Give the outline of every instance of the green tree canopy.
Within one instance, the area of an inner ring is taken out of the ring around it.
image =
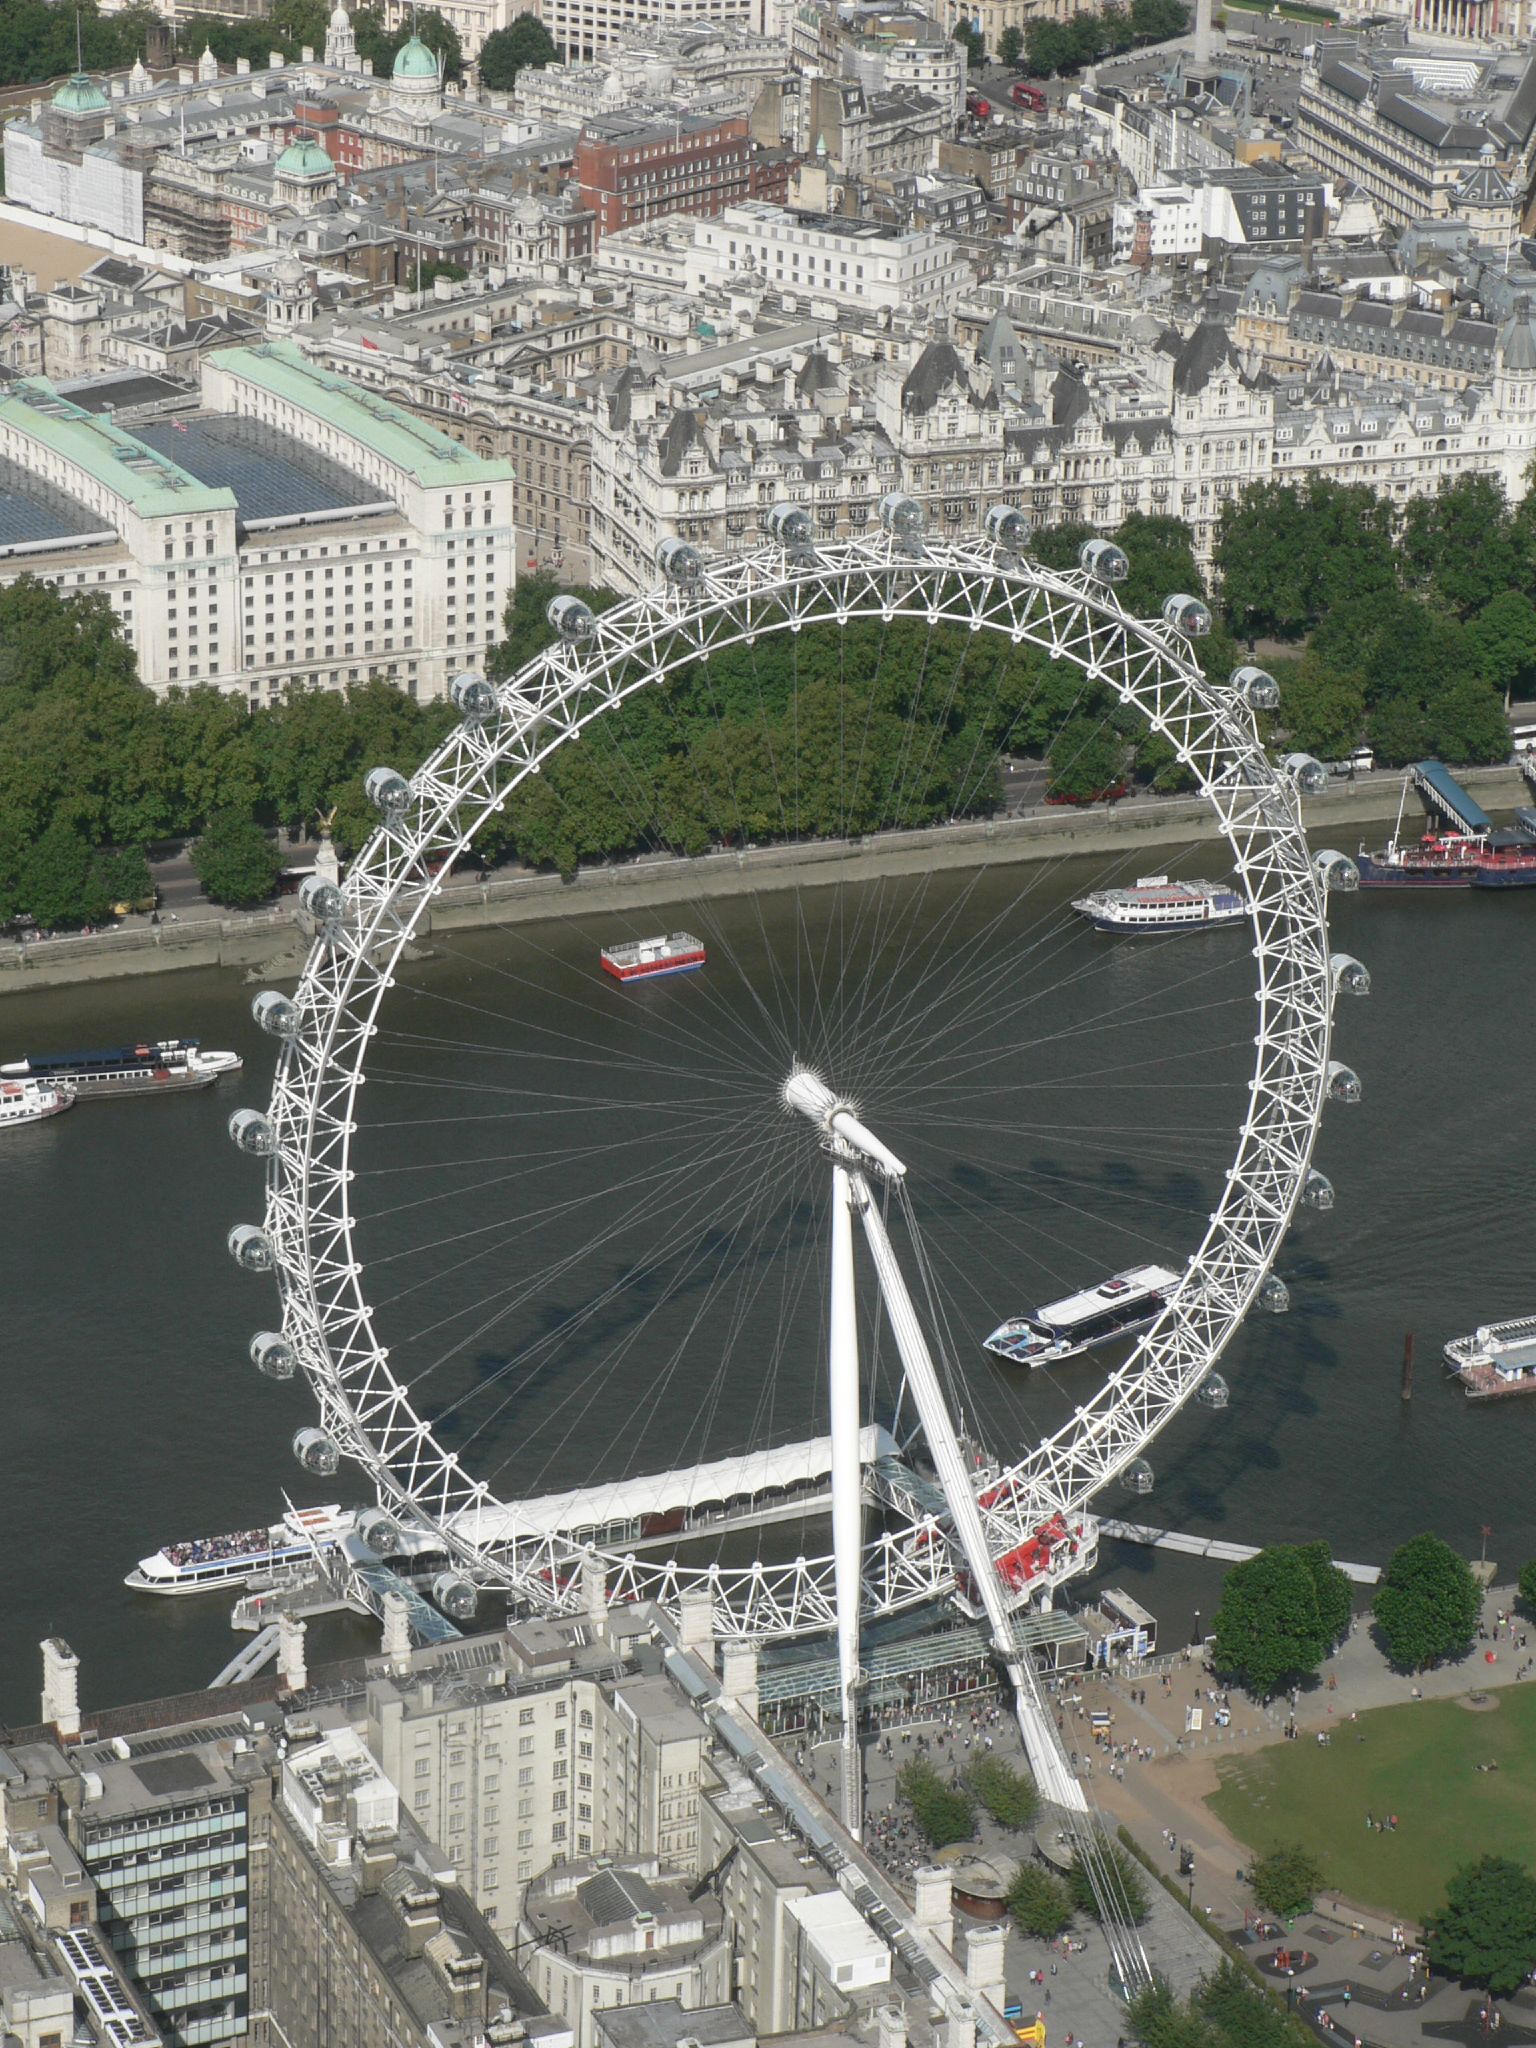
[[[1333,1562],[1330,1546],[1322,1539],[1298,1546],[1298,1552],[1312,1576],[1316,1592],[1320,1625],[1330,1646],[1337,1643],[1348,1630],[1353,1615],[1353,1592],[1349,1576]]]
[[[1504,1858],[1489,1855],[1459,1870],[1448,1884],[1446,1902],[1434,1918],[1427,1942],[1433,1970],[1482,1986],[1499,1996],[1512,1996],[1536,1968],[1536,1880],[1527,1869]]]
[[[268,836],[253,820],[233,810],[215,814],[193,848],[191,862],[206,893],[214,902],[237,908],[251,907],[270,896],[282,867],[282,855]]]
[[[507,27],[493,31],[482,43],[477,66],[482,84],[492,91],[512,91],[521,69],[542,69],[557,59],[557,48],[547,28],[537,15],[525,12],[518,15]]]
[[[91,846],[76,827],[61,817],[48,826],[21,855],[15,895],[43,929],[66,928],[102,922],[108,915],[112,899]]]
[[[975,22],[962,18],[956,24],[953,31],[953,38],[965,51],[968,70],[979,70],[985,63],[985,46],[983,34]]]
[[[1392,506],[1369,489],[1316,478],[1304,486],[1269,483],[1254,484],[1224,506],[1218,524],[1216,554],[1224,610],[1234,632],[1298,637],[1338,606],[1397,586]]]
[[[1051,746],[1048,758],[1050,772],[1048,794],[1087,801],[1120,786],[1129,774],[1132,750],[1114,725],[1085,715],[1069,719],[1061,728]]]
[[[1023,1934],[1035,1939],[1052,1940],[1066,1929],[1075,1913],[1067,1882],[1040,1862],[1027,1858],[1021,1863],[1007,1895],[1007,1906],[1015,1923]]]
[[[1224,1579],[1221,1603],[1213,1624],[1213,1659],[1217,1669],[1238,1679],[1257,1696],[1265,1699],[1282,1685],[1317,1671],[1337,1632],[1328,1625],[1335,1611],[1332,1586],[1314,1559],[1291,1545],[1276,1545],[1231,1568]],[[1319,1576],[1328,1588],[1329,1615],[1326,1621],[1319,1602]]]
[[[1432,593],[1464,619],[1476,614],[1497,595],[1524,581],[1524,558],[1501,480],[1489,474],[1471,472],[1443,483],[1433,495],[1415,496],[1404,510],[1398,556],[1411,583],[1425,593]]]
[[[915,1759],[902,1767],[897,1780],[898,1793],[910,1804],[916,1825],[935,1850],[957,1841],[969,1840],[974,1832],[975,1810],[968,1793],[955,1781],[943,1778],[931,1763],[924,1759]]]
[[[1400,1546],[1391,1558],[1376,1593],[1372,1610],[1393,1663],[1401,1668],[1419,1670],[1446,1657],[1462,1655],[1469,1646],[1477,1626],[1482,1603],[1469,1562],[1433,1533],[1425,1533]]]
[[[1529,1613],[1536,1614],[1536,1558],[1524,1564],[1519,1575],[1518,1586],[1519,1598]]]
[[[1315,1857],[1300,1845],[1277,1846],[1250,1866],[1249,1879],[1258,1903],[1268,1911],[1284,1918],[1309,1910],[1323,1881],[1322,1869]]]
[[[1525,695],[1536,682],[1536,606],[1522,590],[1508,589],[1493,596],[1471,620],[1467,629],[1466,642],[1470,666],[1479,681],[1507,701],[1513,695]]]
[[[1015,1831],[1031,1826],[1039,1812],[1040,1798],[1033,1779],[1027,1772],[1016,1769],[994,1753],[984,1751],[971,1765],[966,1774],[968,1787],[985,1812],[999,1825]]]
[[[1366,729],[1366,706],[1363,678],[1359,671],[1337,667],[1314,647],[1309,647],[1298,660],[1287,664],[1277,678],[1281,683],[1280,721],[1295,747],[1312,753],[1324,761],[1346,756],[1360,741]]]
[[[1014,67],[1018,66],[1024,49],[1024,39],[1022,30],[1016,25],[1010,24],[1000,33],[998,54],[1000,62],[1005,66]]]

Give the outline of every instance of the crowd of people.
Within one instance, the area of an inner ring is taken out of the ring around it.
[[[165,1546],[163,1554],[170,1563],[178,1568],[198,1564],[218,1562],[270,1550],[272,1542],[271,1533],[267,1528],[257,1528]]]

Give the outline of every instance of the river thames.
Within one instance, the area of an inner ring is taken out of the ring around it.
[[[820,1283],[814,1164],[766,1122],[785,1046],[847,1063],[870,1121],[904,1148],[951,1340],[954,1394],[980,1439],[1003,1453],[1058,1421],[1099,1382],[1092,1360],[1023,1386],[980,1353],[989,1322],[1141,1258],[1189,1252],[1230,1151],[1253,1026],[1241,933],[1148,942],[1095,936],[1065,906],[1104,866],[1078,861],[858,891],[766,894],[709,910],[710,969],[691,983],[620,992],[596,973],[611,919],[476,933],[404,972],[372,1060],[357,1158],[370,1291],[397,1370],[423,1384],[470,1468],[527,1492],[802,1434],[818,1423]],[[1430,1527],[1475,1556],[1490,1524],[1489,1552],[1511,1573],[1536,1551],[1536,1399],[1472,1407],[1443,1374],[1440,1344],[1480,1323],[1536,1309],[1519,1047],[1526,1044],[1536,903],[1470,894],[1335,900],[1334,941],[1371,968],[1371,999],[1340,1002],[1336,1052],[1362,1075],[1363,1103],[1329,1110],[1316,1157],[1339,1197],[1331,1214],[1305,1219],[1277,1264],[1294,1296],[1288,1316],[1250,1319],[1226,1355],[1229,1409],[1188,1408],[1152,1449],[1156,1494],[1134,1505],[1112,1490],[1102,1511],[1246,1543],[1325,1536],[1342,1559],[1380,1564],[1397,1541]],[[122,1574],[163,1541],[270,1521],[283,1503],[327,1497],[293,1462],[288,1440],[312,1415],[303,1386],[267,1383],[246,1362],[249,1334],[275,1318],[271,1286],[235,1270],[222,1243],[230,1223],[260,1214],[259,1171],[223,1135],[232,1108],[265,1100],[274,1050],[249,1021],[250,988],[233,975],[190,972],[10,998],[0,1010],[0,1056],[174,1034],[241,1051],[246,1072],[208,1092],[147,1103],[95,1103],[3,1141],[0,1180],[8,1237],[4,1644],[0,1716],[14,1725],[36,1718],[38,1638],[59,1633],[81,1654],[86,1707],[202,1686],[238,1647],[220,1599],[154,1600],[127,1592]],[[1176,1557],[1107,1545],[1101,1579],[1126,1585],[1157,1614],[1169,1643],[1214,1606],[1220,1571]],[[373,1638],[340,1618],[312,1629],[312,1656],[348,1653]],[[1415,1400],[1398,1398],[1404,1333],[1418,1338]],[[710,1215],[679,1207],[681,1188],[709,1184]],[[1209,847],[1177,863],[1183,873],[1213,872]],[[678,1155],[649,1171],[657,1136]],[[831,984],[860,997],[832,1015]]]

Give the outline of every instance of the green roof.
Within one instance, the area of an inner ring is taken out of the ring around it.
[[[201,515],[235,508],[235,494],[226,488],[210,488],[152,448],[116,426],[107,418],[89,413],[60,395],[48,379],[25,379],[0,388],[0,421],[63,457],[146,518]]]
[[[481,457],[400,407],[348,379],[320,369],[291,342],[274,343],[218,351],[208,359],[214,367],[243,378],[322,418],[429,489],[511,481],[515,472],[508,461]]]
[[[439,73],[438,57],[414,34],[400,48],[393,65],[393,77],[397,79],[424,78],[438,79]]]
[[[334,174],[334,166],[331,158],[321,145],[310,137],[291,142],[276,159],[277,174],[294,177],[311,178]]]
[[[92,113],[104,110],[109,106],[108,97],[99,85],[83,73],[77,73],[65,82],[54,95],[52,102],[54,108],[67,113]]]

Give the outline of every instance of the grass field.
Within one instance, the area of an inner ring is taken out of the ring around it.
[[[1208,1799],[1213,1812],[1238,1839],[1261,1853],[1281,1843],[1300,1842],[1320,1858],[1328,1886],[1358,1905],[1422,1922],[1442,1900],[1445,1880],[1459,1865],[1489,1851],[1529,1865],[1536,1849],[1536,1684],[1499,1687],[1496,1710],[1473,1712],[1450,1701],[1418,1702],[1372,1711],[1339,1723],[1327,1748],[1307,1736],[1220,1763],[1221,1787]],[[1398,1817],[1398,1829],[1379,1833],[1366,1827],[1366,1815]],[[1500,1770],[1480,1773],[1475,1765],[1495,1760]]]

